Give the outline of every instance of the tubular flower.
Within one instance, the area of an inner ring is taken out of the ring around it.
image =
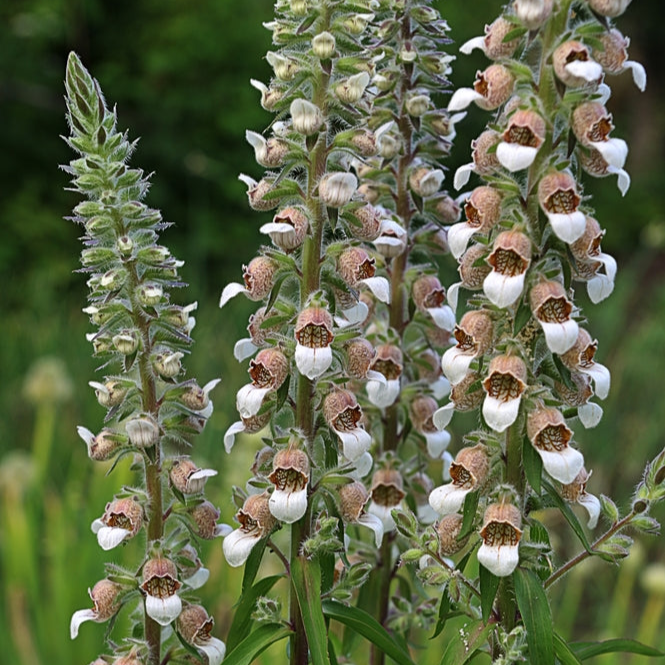
[[[121,591],[121,586],[107,579],[102,579],[96,583],[92,589],[88,589],[89,596],[93,602],[93,609],[78,610],[72,615],[70,623],[70,635],[71,639],[75,639],[78,635],[80,625],[85,621],[104,622],[111,618],[119,610],[119,595]]]
[[[487,393],[483,403],[482,412],[487,424],[495,431],[501,433],[514,423],[517,418],[522,395],[527,387],[527,369],[523,360],[516,356],[501,355],[493,358],[490,363],[487,376],[483,382],[483,387]]]
[[[514,505],[505,503],[495,503],[488,506],[485,512],[483,525],[480,534],[483,541],[478,551],[478,561],[493,574],[499,577],[506,577],[514,571],[519,562],[519,543],[522,535],[521,526],[521,513]]]
[[[254,258],[247,266],[243,266],[243,276],[244,284],[234,283],[228,284],[223,290],[220,300],[219,307],[221,308],[232,298],[241,293],[245,293],[250,300],[259,301],[267,297],[272,289],[273,283],[273,279],[277,269],[277,265],[267,257],[260,256]]]
[[[358,338],[348,343],[345,348],[347,359],[347,363],[346,367],[348,375],[352,378],[361,379],[373,378],[385,381],[385,377],[381,374],[370,369],[371,364],[376,356],[376,351],[370,342],[362,338]]]
[[[545,120],[537,113],[531,110],[518,110],[511,116],[506,129],[502,136],[503,140],[497,147],[497,158],[502,165],[511,172],[523,170],[532,164],[540,147],[544,142],[546,134]]]
[[[493,337],[493,322],[489,312],[482,310],[472,310],[465,314],[453,331],[457,344],[446,351],[442,356],[441,365],[443,372],[453,385],[459,383],[467,374],[473,359],[482,356],[489,350]]]
[[[587,102],[580,105],[574,110],[572,120],[572,128],[577,139],[582,145],[597,150],[608,165],[620,169],[624,166],[628,150],[626,142],[621,139],[610,138],[609,134],[613,128],[611,115],[603,105],[597,102]]]
[[[566,296],[564,286],[556,281],[542,281],[531,289],[530,298],[532,312],[542,327],[548,347],[553,353],[562,354],[569,350],[576,342],[579,328],[577,323],[571,316],[573,306]]]
[[[587,281],[587,292],[591,301],[595,304],[607,298],[613,291],[617,267],[616,262],[613,257],[601,251],[600,245],[604,232],[594,218],[586,217],[584,235],[569,247],[576,261],[575,266],[576,270],[575,279]],[[604,268],[604,274],[598,271]]]
[[[337,84],[335,89],[335,93],[339,100],[346,104],[355,104],[361,99],[370,81],[370,75],[366,72],[360,72],[357,74],[353,75]]]
[[[328,311],[321,307],[309,307],[300,312],[295,328],[296,347],[295,358],[299,372],[311,380],[316,379],[328,370],[332,362],[332,350],[330,346],[333,340],[332,328],[333,322],[332,317]]]
[[[196,494],[202,492],[208,478],[217,475],[217,471],[212,469],[201,469],[188,458],[180,458],[175,461],[170,472],[170,477],[172,485],[179,491],[184,494]]]
[[[591,475],[592,474],[583,467],[575,478],[571,483],[562,485],[561,490],[561,494],[564,499],[571,503],[577,503],[585,508],[588,514],[588,527],[593,530],[597,525],[600,513],[600,502],[597,497],[586,492],[586,485]]]
[[[614,18],[624,13],[626,9],[632,0],[588,0],[591,8],[600,15]]]
[[[578,210],[581,199],[577,192],[575,180],[570,173],[553,171],[543,177],[538,186],[538,197],[541,208],[546,215],[553,230],[557,237],[569,244],[575,241],[583,235],[585,227],[585,218],[583,213]]]
[[[617,187],[624,197],[631,185],[631,180],[630,176],[625,169],[616,167],[608,163],[600,152],[600,151],[594,148],[586,148],[582,147],[577,150],[580,165],[584,171],[593,177],[600,178],[606,177],[613,175],[617,175]]]
[[[465,251],[471,237],[476,233],[487,235],[500,220],[502,196],[497,190],[487,186],[481,186],[474,189],[464,205],[464,209],[467,220],[461,223],[455,224],[448,230],[448,241],[451,252],[455,258],[459,259]]]
[[[468,248],[461,257],[458,269],[461,279],[461,281],[451,285],[448,290],[448,301],[454,313],[456,311],[460,288],[462,287],[474,291],[482,288],[485,278],[490,274],[491,269],[486,260],[488,253],[488,248],[481,244],[475,244]]]
[[[258,349],[266,344],[267,337],[276,327],[262,327],[265,320],[275,313],[273,309],[269,314],[264,307],[260,307],[254,314],[250,315],[249,322],[247,327],[250,337],[241,339],[234,345],[234,357],[240,362],[255,354]]]
[[[250,360],[249,372],[252,382],[239,390],[236,399],[237,410],[242,417],[247,418],[257,415],[260,410],[266,395],[279,389],[287,377],[289,370],[289,360],[281,351],[275,348],[269,348],[260,350],[255,359]]]
[[[258,164],[267,168],[275,168],[282,165],[288,153],[289,147],[285,141],[274,137],[267,140],[258,133],[248,130],[246,132],[246,140],[251,145],[254,150],[255,158]]]
[[[451,437],[447,431],[443,430],[438,430],[434,424],[432,418],[438,407],[436,400],[431,397],[421,395],[412,401],[410,408],[412,420],[415,430],[425,437],[428,453],[431,458],[435,459],[439,459],[450,443]]]
[[[218,524],[217,521],[220,516],[220,511],[210,501],[203,501],[193,506],[188,512],[194,524],[194,530],[197,536],[203,539],[209,540],[226,535],[230,532],[230,527],[225,524]]]
[[[499,234],[494,241],[492,253],[488,257],[487,262],[491,267],[491,271],[483,281],[483,291],[490,301],[499,308],[506,308],[512,306],[519,300],[522,294],[527,270],[531,262],[531,242],[526,235],[518,231],[507,231]]]
[[[269,410],[261,414],[246,418],[241,417],[241,420],[233,423],[227,430],[224,436],[224,446],[227,453],[230,453],[235,443],[235,436],[243,432],[250,434],[259,433],[268,423],[273,413]]]
[[[473,385],[480,382],[480,378],[477,372],[469,372],[461,381],[453,386],[450,394],[451,402],[438,409],[433,416],[433,422],[438,429],[444,429],[449,423],[455,410],[460,411],[468,411],[473,410],[479,406],[483,401],[483,389],[477,388],[470,390]]]
[[[412,292],[413,300],[416,306],[420,311],[429,315],[437,326],[442,329],[448,331],[452,330],[455,324],[455,318],[452,310],[448,305],[444,305],[445,297],[445,290],[437,277],[430,275],[426,275],[415,280],[412,286]]]
[[[78,426],[77,431],[79,435],[87,445],[88,455],[92,460],[99,461],[105,461],[114,457],[119,448],[127,441],[126,437],[115,433],[111,430],[106,428],[102,429],[96,437],[90,430],[82,426]]]
[[[472,154],[472,162],[461,166],[457,169],[454,178],[454,187],[457,191],[466,185],[472,172],[481,175],[488,175],[500,167],[495,148],[501,140],[501,135],[494,130],[488,129],[482,133],[479,137],[471,142]]]
[[[498,60],[511,57],[519,44],[519,37],[505,42],[504,39],[510,32],[514,30],[514,24],[500,16],[490,25],[485,25],[485,35],[473,38],[464,43],[460,48],[460,52],[468,54],[477,48],[481,49],[490,60]]]
[[[276,246],[285,251],[292,251],[302,244],[307,234],[309,223],[306,215],[300,208],[290,207],[281,211],[275,215],[272,222],[261,226],[260,232],[269,235],[272,241]]]
[[[409,183],[412,191],[422,198],[427,198],[435,195],[439,190],[444,179],[444,172],[440,169],[432,169],[425,167],[417,167],[411,174],[409,178]]]
[[[349,232],[355,237],[362,240],[371,241],[375,240],[379,235],[383,217],[381,211],[377,208],[369,204],[353,211],[353,215],[359,224],[349,224]]]
[[[579,329],[578,337],[572,348],[562,356],[563,362],[569,369],[589,375],[594,383],[595,393],[600,399],[604,399],[608,396],[610,387],[610,373],[607,367],[594,361],[594,357],[597,349],[598,344],[597,340],[592,340],[590,334],[585,329]]]
[[[483,72],[477,72],[473,89],[467,88],[458,88],[452,96],[448,105],[448,112],[459,111],[465,109],[473,102],[483,110],[494,110],[507,101],[510,97],[514,89],[515,79],[507,68],[499,64],[492,64]]]
[[[457,537],[460,535],[463,523],[463,517],[458,514],[451,514],[443,517],[436,526],[436,530],[439,542],[439,554],[444,557],[448,557],[454,555],[465,547],[469,540],[470,534],[464,538],[460,539]]]
[[[211,636],[211,632],[214,625],[214,620],[201,605],[187,605],[182,610],[178,618],[177,624],[179,633],[186,642],[205,654],[207,658],[208,665],[220,665],[226,653],[226,647],[223,641]]]
[[[425,349],[419,356],[420,363],[418,367],[418,374],[419,380],[425,383],[436,400],[439,400],[445,397],[450,393],[451,385],[448,379],[443,375],[441,367],[441,360],[438,354],[432,349]]]
[[[269,193],[275,184],[274,180],[264,178],[258,182],[249,176],[241,173],[238,177],[247,187],[247,195],[249,204],[252,209],[258,211],[265,211],[274,209],[280,202],[276,199],[266,199],[265,195]]]
[[[627,70],[631,71],[635,83],[639,90],[643,92],[646,87],[646,83],[647,79],[645,69],[640,63],[628,60],[628,56],[627,49],[630,43],[629,39],[625,37],[616,29],[611,29],[608,31],[604,32],[597,37],[602,46],[593,50],[592,54],[594,58],[603,68],[606,73],[611,74],[619,74]]]
[[[406,250],[407,244],[407,234],[403,227],[396,222],[390,219],[384,219],[381,224],[379,236],[373,242],[377,250],[386,258],[393,258],[400,255]]]
[[[553,0],[515,0],[513,4],[516,16],[529,30],[536,30],[542,26],[552,14],[553,6]]]
[[[363,249],[359,247],[352,247],[342,253],[338,260],[338,267],[340,275],[347,285],[353,287],[362,284],[368,287],[379,301],[386,303],[390,303],[390,284],[386,278],[375,276],[375,260]]]
[[[449,472],[452,479],[451,483],[438,487],[431,492],[429,498],[430,505],[439,515],[443,516],[458,512],[462,506],[467,494],[483,487],[489,475],[490,468],[487,448],[481,444],[471,447],[464,448],[458,452],[457,456],[450,466]]]
[[[598,405],[588,401],[594,394],[591,384],[591,379],[588,374],[574,373],[571,374],[572,387],[569,387],[560,382],[554,382],[557,392],[565,404],[577,408],[578,413],[578,417],[583,426],[588,429],[595,427],[600,421],[604,410]]]
[[[602,66],[593,60],[587,47],[579,41],[570,40],[560,45],[553,53],[552,60],[555,74],[560,81],[568,87],[575,88],[586,86],[598,82],[602,76]]]
[[[269,510],[269,495],[265,492],[259,495],[252,495],[247,498],[235,517],[241,526],[225,537],[223,544],[223,551],[228,564],[233,567],[238,567],[245,563],[255,545],[263,538],[269,535],[276,523],[276,519]]]
[[[361,425],[362,411],[354,394],[349,391],[339,389],[331,392],[326,396],[323,405],[323,413],[326,421],[342,442],[342,449],[344,457],[353,462],[357,460],[369,450],[372,441],[371,436]]]
[[[390,512],[394,509],[400,509],[402,500],[406,494],[403,489],[403,480],[401,475],[397,470],[391,469],[380,469],[374,473],[370,494],[372,499],[368,509],[369,513],[374,515],[380,519],[383,525],[384,534],[395,529],[395,523]]]
[[[319,131],[324,121],[323,116],[320,110],[315,104],[303,99],[296,99],[291,102],[290,110],[293,126],[296,132],[308,136]]]
[[[344,206],[350,201],[358,186],[357,178],[351,173],[347,172],[338,172],[325,175],[321,180],[319,184],[319,196],[322,202],[330,207],[337,208]]]
[[[400,379],[403,368],[403,357],[400,348],[391,344],[385,344],[377,347],[377,355],[371,365],[371,369],[383,375],[386,382],[372,379],[367,382],[367,393],[372,404],[381,408],[386,408],[392,405],[398,397],[400,390]]]
[[[541,405],[527,415],[527,434],[529,439],[541,458],[546,472],[553,478],[564,484],[571,483],[585,464],[582,454],[569,445],[573,433],[567,426],[564,418],[560,411],[555,408]]]
[[[177,578],[177,567],[169,558],[157,557],[148,560],[143,567],[143,582],[140,588],[146,594],[145,605],[147,614],[158,623],[163,626],[168,625],[179,616],[182,608],[182,602],[177,593],[182,585]]]
[[[375,515],[365,512],[364,508],[369,500],[369,494],[364,485],[358,481],[353,482],[342,486],[338,489],[340,514],[345,523],[356,524],[364,526],[372,530],[374,534],[376,547],[380,546],[383,537],[384,529],[383,523],[381,519]]]
[[[107,504],[104,514],[101,518],[94,521],[91,526],[92,531],[96,534],[99,545],[106,551],[114,548],[127,539],[134,537],[139,531],[143,523],[143,508],[136,497],[115,500]]]
[[[283,522],[290,524],[300,519],[305,513],[307,509],[307,497],[310,467],[308,455],[303,451],[292,447],[278,451],[273,460],[273,470],[269,477],[275,488],[269,499],[269,508],[274,517]]]

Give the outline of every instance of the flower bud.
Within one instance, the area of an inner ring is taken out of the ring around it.
[[[157,284],[141,284],[137,290],[137,298],[142,305],[149,307],[154,307],[162,301],[163,297],[163,288]]]
[[[273,189],[274,181],[266,179],[265,178],[258,182],[248,176],[242,174],[238,177],[248,187],[247,192],[248,201],[251,208],[258,211],[264,211],[274,209],[279,203],[279,198],[267,199],[263,198]]]
[[[493,110],[497,108],[508,100],[512,94],[515,83],[515,79],[508,69],[502,65],[494,64],[482,72],[477,72],[474,84],[474,90],[483,97],[476,100],[476,104],[481,108],[485,110]]]
[[[343,26],[351,34],[355,36],[362,34],[367,27],[370,21],[374,20],[374,14],[353,14],[344,19]]]
[[[248,297],[254,301],[262,300],[270,294],[273,286],[273,279],[278,266],[270,259],[264,256],[258,256],[251,260],[247,266],[243,266],[243,278]]]
[[[369,499],[369,494],[364,485],[360,481],[356,481],[339,487],[339,491],[338,489],[340,514],[345,523],[351,523],[357,522],[363,512],[365,506]]]
[[[413,117],[421,117],[431,108],[432,102],[428,94],[424,93],[416,93],[408,96],[405,102],[405,107],[408,114]]]
[[[111,269],[102,275],[99,281],[99,287],[107,291],[115,291],[120,289],[126,281],[127,275],[126,271],[123,269]]]
[[[379,236],[374,240],[374,244],[377,250],[386,258],[393,258],[400,255],[406,250],[407,244],[407,234],[404,228],[399,224],[392,220],[384,220],[382,224]]]
[[[485,279],[492,270],[485,260],[488,250],[486,246],[479,244],[475,244],[468,248],[464,254],[460,262],[459,271],[462,281],[464,287],[471,290],[476,290],[481,288]]]
[[[353,341],[346,345],[347,363],[347,374],[352,378],[361,379],[365,379],[371,363],[376,355],[376,351],[370,342],[361,338]]]
[[[121,404],[124,400],[128,390],[126,385],[119,381],[110,379],[103,384],[95,382],[88,382],[94,388],[96,397],[100,405],[106,408],[112,408]]]
[[[113,345],[118,352],[124,355],[131,355],[138,349],[140,337],[137,330],[124,329],[119,333],[113,336],[112,341]]]
[[[317,106],[306,100],[302,99],[295,99],[290,106],[290,112],[292,119],[294,130],[299,133],[308,136],[319,131],[324,121],[323,116],[320,110]]]
[[[438,408],[436,400],[430,396],[420,395],[413,400],[410,405],[411,419],[414,427],[420,434],[431,433],[438,431],[432,421],[432,416]]]
[[[126,422],[125,427],[127,434],[132,445],[141,448],[147,448],[151,447],[157,443],[159,439],[159,426],[152,416],[146,414],[131,419]]]
[[[515,13],[521,22],[530,30],[536,30],[542,26],[548,19],[552,13],[553,7],[553,0],[515,0],[513,5]]]
[[[602,67],[591,58],[588,48],[579,41],[570,40],[559,46],[553,53],[552,60],[555,73],[558,79],[565,85],[572,88],[582,87],[599,81],[602,76]]]
[[[444,557],[448,557],[454,555],[466,546],[470,537],[470,534],[461,540],[457,538],[461,532],[463,521],[463,517],[458,514],[451,514],[443,517],[437,524],[436,529],[439,540],[439,554]]]
[[[370,81],[369,73],[363,71],[348,78],[337,84],[335,88],[335,94],[342,103],[349,104],[354,104],[361,99]]]
[[[152,361],[153,363],[153,367],[159,376],[164,379],[171,379],[177,376],[182,370],[182,365],[180,361],[183,356],[182,352],[165,352],[155,355]]]
[[[196,535],[202,539],[209,540],[221,535],[219,525],[216,523],[220,516],[220,512],[213,504],[208,501],[203,501],[189,510],[189,514],[194,522]]]
[[[600,15],[614,18],[624,13],[631,1],[632,0],[588,0],[590,6],[593,11]]]
[[[86,442],[89,458],[95,461],[105,461],[111,459],[119,448],[126,443],[126,439],[122,436],[107,428],[102,429],[95,437],[90,431],[83,427],[77,427],[78,435]]]
[[[329,59],[335,54],[336,44],[334,36],[328,32],[321,32],[312,38],[312,49],[314,54],[321,59]]]
[[[379,236],[382,219],[381,213],[377,209],[370,205],[366,205],[353,211],[353,216],[359,221],[358,225],[351,223],[348,226],[349,231],[355,237],[364,240],[371,241],[376,239]]]
[[[458,202],[447,194],[435,199],[434,211],[439,221],[444,224],[452,224],[459,221],[461,213],[461,208]]]
[[[412,172],[409,177],[409,183],[412,190],[419,196],[425,198],[432,196],[438,192],[444,179],[444,172],[440,169],[430,169],[426,167],[419,167]]]
[[[357,188],[358,184],[357,178],[351,173],[347,172],[338,172],[330,174],[324,175],[319,184],[319,196],[322,202],[328,206],[338,208],[348,203],[351,199]]]
[[[278,53],[272,52],[268,52],[266,55],[266,59],[271,66],[277,78],[283,81],[289,81],[293,79],[300,68],[297,62]]]
[[[275,215],[272,223],[263,225],[260,229],[261,233],[265,233],[269,235],[274,244],[285,251],[292,251],[301,245],[306,237],[309,226],[309,222],[307,216],[301,209],[294,207],[289,207],[282,210]]]
[[[170,472],[170,479],[173,486],[183,494],[196,494],[202,492],[208,477],[217,475],[217,471],[210,469],[201,469],[188,458],[176,459]]]

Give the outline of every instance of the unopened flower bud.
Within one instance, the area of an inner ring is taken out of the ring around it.
[[[271,66],[277,78],[283,81],[291,81],[299,70],[299,66],[298,63],[291,59],[274,52],[267,52],[266,58]]]
[[[292,251],[301,245],[306,237],[309,226],[309,222],[306,214],[299,208],[293,207],[289,207],[282,210],[275,215],[272,223],[265,224],[260,229],[261,233],[268,234],[275,245],[281,249],[288,251]]]
[[[292,119],[294,130],[301,134],[308,136],[319,131],[323,123],[323,116],[320,110],[317,106],[306,100],[298,98],[294,100],[290,106],[290,112]]]
[[[171,379],[177,376],[182,370],[181,358],[184,356],[181,352],[163,352],[154,356],[153,361],[153,366],[158,375],[165,379]]]
[[[520,21],[530,30],[535,30],[541,27],[545,23],[552,13],[553,7],[553,0],[515,0],[514,5],[515,12]]]
[[[559,46],[553,53],[552,60],[555,73],[558,79],[565,85],[572,88],[582,87],[599,81],[602,76],[602,67],[591,58],[588,48],[579,41],[570,40]]]
[[[382,215],[377,209],[370,205],[366,205],[353,211],[353,216],[358,220],[359,224],[349,223],[348,228],[351,234],[355,237],[364,240],[371,241],[376,239],[379,234],[382,221]]]
[[[600,15],[614,18],[624,13],[631,1],[632,0],[588,0],[589,4],[593,11]]]
[[[367,130],[356,130],[351,137],[351,143],[358,153],[360,155],[364,157],[370,157],[377,154],[377,143],[375,134],[371,131]]]
[[[378,74],[374,77],[373,82],[379,91],[384,92],[388,92],[394,88],[399,75],[396,71],[385,70]]]
[[[431,108],[432,104],[430,97],[424,93],[418,93],[408,96],[405,103],[405,107],[408,114],[413,117],[421,117]]]
[[[99,280],[99,287],[108,291],[116,291],[122,287],[127,277],[127,272],[123,269],[113,269],[104,273]]]
[[[270,259],[264,256],[258,256],[251,260],[247,266],[243,266],[243,278],[248,297],[252,300],[257,301],[261,300],[268,296],[272,290],[274,275],[277,269],[277,265]]]
[[[358,186],[357,178],[351,173],[347,172],[336,172],[324,176],[319,183],[319,196],[322,202],[331,207],[341,207],[350,201]]]
[[[140,337],[138,331],[135,330],[125,329],[113,336],[112,341],[113,345],[118,352],[124,355],[131,355],[138,349]]]
[[[161,286],[157,284],[141,284],[137,290],[137,297],[140,303],[144,306],[153,307],[161,301],[163,297],[163,290]]]
[[[248,130],[246,132],[246,140],[253,147],[257,163],[266,168],[275,168],[281,165],[288,154],[289,146],[286,142],[278,138],[271,138],[267,140],[255,132]]]
[[[156,444],[159,439],[159,427],[151,415],[143,415],[131,419],[126,422],[125,427],[128,436],[132,445],[141,448],[147,448]]]
[[[461,532],[463,521],[463,517],[458,514],[451,514],[443,517],[436,526],[436,529],[439,540],[439,555],[446,557],[454,555],[466,546],[471,534],[462,539],[457,539]]]
[[[83,439],[87,446],[89,458],[95,461],[105,461],[112,458],[120,447],[126,443],[126,438],[106,428],[102,429],[96,436],[86,428],[79,426],[77,429],[79,436]]]
[[[336,47],[335,37],[330,32],[321,32],[312,38],[312,51],[319,59],[329,59],[334,55]]]
[[[345,29],[351,34],[355,36],[362,34],[367,27],[370,21],[374,20],[374,14],[354,14],[346,18],[343,23]]]
[[[346,104],[354,104],[361,99],[370,80],[369,74],[363,71],[348,78],[337,84],[335,88],[335,93],[339,100]]]
[[[413,191],[419,196],[424,198],[432,196],[438,192],[444,179],[444,172],[440,169],[430,169],[426,167],[419,167],[412,172],[409,178],[409,183]]]

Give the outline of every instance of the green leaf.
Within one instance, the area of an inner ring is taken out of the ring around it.
[[[464,639],[453,639],[449,641],[439,665],[464,665],[469,662],[480,648],[486,644],[488,636],[492,628],[492,624],[487,624],[479,619],[465,624],[464,628],[459,631],[464,633]]]
[[[580,665],[580,661],[564,639],[556,633],[554,633],[554,650],[557,657],[561,664],[562,665]]]
[[[643,644],[635,640],[618,638],[608,640],[601,642],[579,642],[571,643],[570,646],[580,661],[583,661],[601,654],[621,652],[622,653],[632,653],[650,657],[661,657],[665,655],[664,653],[654,648]]]
[[[530,662],[540,665],[554,665],[553,627],[550,606],[541,581],[532,571],[518,568],[513,575],[517,603],[527,632],[527,641],[530,657]]]
[[[526,477],[530,485],[537,494],[541,494],[542,464],[542,459],[533,446],[527,437],[524,437],[522,458]]]
[[[439,608],[438,618],[434,633],[430,639],[433,639],[439,635],[443,629],[447,620],[449,617],[451,606],[451,600],[444,585],[441,591],[441,600]]]
[[[457,539],[461,540],[471,533],[473,529],[478,505],[479,495],[479,491],[475,491],[466,495],[463,507],[463,521],[461,529]]]
[[[245,565],[242,584],[242,594],[244,594],[253,584],[257,574],[263,555],[267,539],[265,538],[256,544],[252,549]]]
[[[485,566],[479,565],[479,576],[481,599],[481,608],[483,621],[487,622],[489,618],[497,591],[499,586],[500,578],[492,573],[485,567]]]
[[[330,665],[327,646],[327,629],[324,619],[321,604],[321,570],[317,560],[308,560],[300,556],[293,561],[291,568],[291,578],[298,602],[308,642],[312,665]]]
[[[228,633],[228,637],[226,645],[229,652],[233,650],[250,632],[252,624],[251,615],[255,608],[257,598],[266,594],[283,575],[275,575],[262,579],[250,588],[243,592],[236,606],[233,621]]]
[[[245,638],[233,651],[227,654],[224,660],[225,665],[249,665],[267,648],[276,642],[290,636],[293,631],[283,625],[274,623],[264,624]]]
[[[347,606],[333,600],[324,600],[323,605],[323,611],[328,618],[333,619],[347,626],[353,631],[361,635],[400,665],[414,665],[408,653],[397,644],[391,636],[370,614],[358,608]]]
[[[582,526],[568,504],[559,495],[551,484],[547,481],[543,481],[543,485],[546,491],[556,506],[561,512],[577,536],[587,552],[594,553]]]

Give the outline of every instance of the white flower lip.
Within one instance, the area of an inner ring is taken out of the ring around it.
[[[459,51],[464,54],[470,54],[473,50],[478,49],[482,50],[484,52],[486,51],[485,44],[485,36],[479,36],[470,39],[466,42],[460,46]]]
[[[474,161],[458,167],[454,175],[453,184],[455,190],[458,191],[468,183],[471,173],[476,173]]]
[[[624,69],[630,69],[635,84],[641,92],[644,92],[647,82],[647,77],[645,69],[641,64],[635,61],[624,61]]]
[[[584,214],[580,211],[576,211],[568,214],[562,213],[547,213],[548,219],[556,236],[565,242],[569,244],[573,243],[584,234],[586,227],[586,222]]]
[[[485,294],[492,303],[498,307],[505,308],[512,306],[520,297],[524,289],[525,273],[513,276],[500,274],[493,269],[487,276],[483,283],[483,290]]]
[[[389,305],[391,299],[390,290],[390,284],[386,278],[378,276],[380,277],[371,277],[360,280],[360,283],[366,285],[378,300]]]
[[[341,310],[343,317],[337,315],[334,319],[337,326],[342,328],[362,323],[367,317],[369,311],[367,306],[364,302],[360,301],[358,303],[349,309]]]
[[[368,451],[371,446],[372,440],[371,435],[364,429],[359,426],[351,430],[334,430],[342,443],[343,453],[344,457],[351,462],[355,462],[361,458]]]
[[[514,423],[518,415],[521,399],[521,395],[515,398],[507,400],[503,400],[487,395],[484,400],[482,408],[482,413],[488,425],[496,432],[501,433]]]
[[[585,491],[578,499],[578,503],[587,511],[589,518],[587,524],[588,528],[592,529],[596,528],[600,514],[600,502],[597,497]]]
[[[426,441],[428,455],[433,459],[439,459],[450,443],[451,439],[450,433],[446,429],[431,433],[426,433],[424,434]]]
[[[456,282],[449,286],[447,294],[447,299],[450,306],[454,314],[457,309],[460,289],[462,286],[462,282]]]
[[[470,88],[460,88],[455,91],[450,100],[447,108],[448,112],[461,111],[467,108],[470,104],[479,100],[483,99],[483,95]]]
[[[590,142],[589,145],[596,149],[601,155],[607,164],[621,170],[625,164],[628,152],[628,148],[627,144],[624,140],[616,138],[610,138],[605,141]]]
[[[282,246],[292,247],[296,241],[296,231],[293,225],[283,222],[271,222],[261,226],[259,230],[261,234],[269,235],[274,244],[278,246]]]
[[[251,338],[244,338],[237,341],[234,346],[234,357],[240,362],[254,355],[259,347],[255,346]]]
[[[224,447],[226,452],[230,453],[234,445],[236,435],[240,433],[245,431],[245,424],[241,421],[235,422],[229,427],[224,435]]]
[[[587,430],[597,426],[602,418],[603,413],[603,409],[597,404],[590,402],[579,407],[578,408],[578,417],[581,423]]]
[[[103,550],[108,551],[118,546],[127,538],[131,535],[131,531],[123,528],[106,526],[101,519],[97,519],[92,522],[91,528],[92,532],[97,536],[98,543]]]
[[[447,305],[442,305],[444,306],[433,308],[427,308],[427,312],[432,318],[436,326],[441,329],[447,331],[452,331],[456,325],[455,315],[452,309]]]
[[[478,228],[471,225],[467,222],[462,222],[452,225],[448,230],[448,242],[451,253],[455,259],[459,259],[464,253],[472,236],[478,231]]]
[[[208,660],[208,665],[221,665],[222,662],[226,654],[226,646],[224,642],[216,638],[209,636],[205,638],[197,638],[194,643],[199,650],[204,652]]]
[[[461,350],[456,345],[447,350],[443,355],[441,361],[442,370],[453,386],[463,380],[468,373],[471,364],[475,356],[475,354]]]
[[[331,346],[313,348],[304,346],[298,343],[296,346],[295,357],[296,364],[299,372],[311,380],[316,379],[326,372],[332,363],[333,357]]]
[[[539,321],[545,335],[547,346],[553,353],[562,354],[572,348],[577,340],[579,329],[577,321],[570,319],[562,323],[552,323]]]
[[[396,527],[391,511],[395,509],[399,509],[403,506],[401,502],[395,505],[387,506],[378,504],[374,501],[371,501],[367,509],[367,513],[376,517],[381,521],[384,533],[388,533],[394,531]]]
[[[383,538],[384,530],[383,522],[377,515],[369,513],[363,513],[356,522],[358,524],[366,527],[372,530],[374,534],[376,548],[380,547]]]
[[[283,522],[290,524],[295,522],[301,518],[305,513],[307,509],[307,486],[301,490],[294,491],[275,489],[271,495],[269,501],[269,509],[273,516]]]
[[[241,417],[245,418],[249,418],[256,415],[259,411],[265,397],[271,390],[270,388],[259,388],[250,383],[244,386],[238,391],[236,399],[236,407]]]
[[[83,610],[78,610],[73,613],[70,623],[70,637],[73,641],[78,635],[80,625],[86,621],[97,621],[98,619],[97,612],[91,609],[85,609]]]
[[[613,292],[614,286],[614,282],[617,270],[617,265],[615,260],[612,256],[602,253],[594,258],[601,262],[605,269],[605,275],[601,274],[597,274],[587,282],[587,291],[591,301],[596,304],[607,298]]]
[[[429,505],[435,510],[438,515],[443,516],[456,513],[460,510],[464,502],[466,495],[473,491],[473,488],[465,488],[451,483],[436,488],[429,494]]]
[[[609,369],[600,363],[593,362],[587,367],[578,367],[579,371],[589,375],[594,382],[595,394],[601,399],[605,399],[609,393],[611,378]]]
[[[477,554],[478,561],[488,570],[498,577],[505,577],[511,574],[515,569],[519,562],[519,545],[505,545],[493,546],[483,543],[480,547]]]
[[[437,429],[442,430],[446,428],[450,422],[454,413],[455,407],[453,402],[450,402],[438,409],[432,416],[433,423]]]
[[[238,567],[244,564],[249,556],[253,548],[261,539],[261,535],[258,528],[250,532],[246,531],[242,528],[238,528],[224,538],[223,545],[223,552],[227,562],[232,567]]]
[[[366,385],[367,393],[369,400],[376,406],[382,408],[386,408],[392,405],[398,397],[400,390],[400,383],[399,379],[388,380],[383,384],[378,381],[373,380],[369,380]]]
[[[234,283],[228,283],[224,288],[222,292],[219,304],[219,308],[223,308],[228,302],[230,300],[236,296],[241,293],[248,293],[248,291],[244,284]]]
[[[182,602],[179,596],[175,593],[163,598],[147,595],[145,601],[146,612],[156,622],[163,626],[167,626],[178,617],[182,610]]]
[[[590,82],[598,81],[601,77],[603,73],[602,66],[598,63],[592,60],[588,60],[584,61],[580,60],[574,60],[565,65],[565,70],[573,76],[584,79],[585,81]]]
[[[542,460],[545,471],[554,479],[564,484],[569,484],[573,482],[584,465],[584,460],[583,455],[577,450],[567,445],[561,451],[550,451],[542,450],[534,446]]]
[[[496,155],[498,160],[505,168],[511,172],[516,172],[524,169],[530,166],[534,161],[538,151],[538,148],[530,146],[525,146],[513,143],[502,142],[497,145]]]

